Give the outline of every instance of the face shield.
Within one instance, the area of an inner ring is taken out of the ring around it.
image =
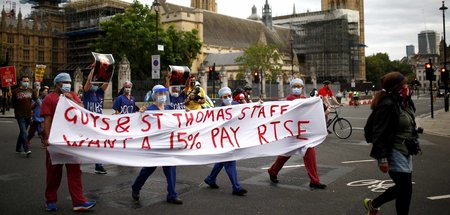
[[[169,92],[167,88],[155,88],[152,93],[152,97],[154,104],[159,104],[170,105],[170,101]]]

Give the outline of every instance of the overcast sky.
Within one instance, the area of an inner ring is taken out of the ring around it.
[[[423,30],[434,30],[442,35],[443,30],[442,19],[442,13],[439,9],[442,3],[442,0],[365,0],[365,42],[368,47],[366,49],[366,55],[370,55],[381,52],[388,54],[392,60],[400,59],[406,55],[406,45],[414,44],[416,53],[418,50],[418,33]],[[266,0],[217,0],[218,9],[218,13],[240,18],[246,18],[251,15],[251,9],[254,4],[257,8],[259,17],[262,15],[262,8]],[[321,0],[268,0],[272,8],[272,15],[276,16],[292,14],[294,3],[297,13],[302,13],[308,11],[318,11],[321,7]],[[167,2],[190,7],[190,0],[167,0]],[[154,0],[138,0],[142,3],[151,5]],[[450,13],[446,12],[446,20],[450,20]],[[22,8],[29,8],[29,5],[23,5]],[[446,1],[446,5],[450,6],[450,1]],[[131,3],[133,0],[124,0]]]

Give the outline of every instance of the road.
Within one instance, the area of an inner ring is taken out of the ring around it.
[[[135,203],[131,198],[131,185],[140,168],[106,165],[107,175],[94,175],[94,165],[82,165],[84,190],[88,198],[95,200],[99,204],[93,209],[92,214],[220,214],[365,214],[362,200],[366,197],[374,198],[379,194],[373,191],[382,190],[388,182],[389,176],[378,171],[376,164],[369,156],[370,146],[364,142],[362,129],[370,111],[368,104],[356,108],[347,106],[343,108],[342,115],[350,120],[355,129],[350,139],[341,141],[332,134],[327,137],[326,141],[317,147],[317,158],[319,174],[322,182],[329,186],[324,190],[310,190],[308,186],[309,180],[303,166],[302,157],[292,157],[278,176],[280,183],[276,185],[270,183],[267,172],[275,157],[258,158],[238,161],[238,176],[242,186],[250,192],[244,197],[231,195],[231,185],[224,171],[219,174],[218,183],[221,189],[215,190],[210,189],[202,182],[211,169],[213,165],[191,166],[177,166],[177,190],[184,201],[184,205],[172,205],[165,202],[165,178],[160,167],[149,179],[142,190],[140,203]],[[39,138],[33,139],[33,155],[28,159],[14,152],[18,129],[15,119],[0,119],[0,134],[2,138],[0,157],[0,214],[46,214],[44,207],[45,169],[45,152],[39,148]],[[450,139],[431,135],[421,135],[423,154],[414,158],[413,189],[414,189],[410,214],[447,214],[450,209],[450,198],[432,200],[428,197],[450,195],[449,159],[450,151]],[[64,176],[59,192],[58,214],[72,214],[70,198]],[[429,99],[416,99],[417,115],[429,114]],[[395,214],[394,202],[382,206],[382,214]],[[363,186],[348,186],[348,184],[358,185],[358,181],[369,179],[372,184]],[[438,102],[438,108],[443,106]]]

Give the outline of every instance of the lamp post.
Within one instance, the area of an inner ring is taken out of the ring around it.
[[[294,52],[293,48],[294,38],[291,34],[290,40],[291,50],[290,49],[291,53],[291,75],[293,79],[294,77]]]
[[[445,69],[444,73],[446,74],[442,74],[441,77],[445,77],[444,80],[442,80],[444,83],[444,106],[445,112],[448,112],[449,111],[449,107],[448,88],[448,72],[446,67],[447,57],[446,52],[447,48],[446,41],[445,19],[445,10],[449,9],[445,6],[445,1],[442,1],[442,7],[439,8],[439,10],[442,10],[443,22],[443,31],[444,49],[444,57],[443,68]]]
[[[156,26],[155,30],[156,36],[156,48],[158,51],[158,44],[159,40],[158,33],[158,27],[159,11],[159,6],[161,5],[158,0],[154,0],[153,4],[152,5],[152,6],[155,11],[156,15],[155,24]]]

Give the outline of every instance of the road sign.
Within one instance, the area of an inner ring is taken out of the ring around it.
[[[152,55],[152,79],[160,79],[160,55]]]

